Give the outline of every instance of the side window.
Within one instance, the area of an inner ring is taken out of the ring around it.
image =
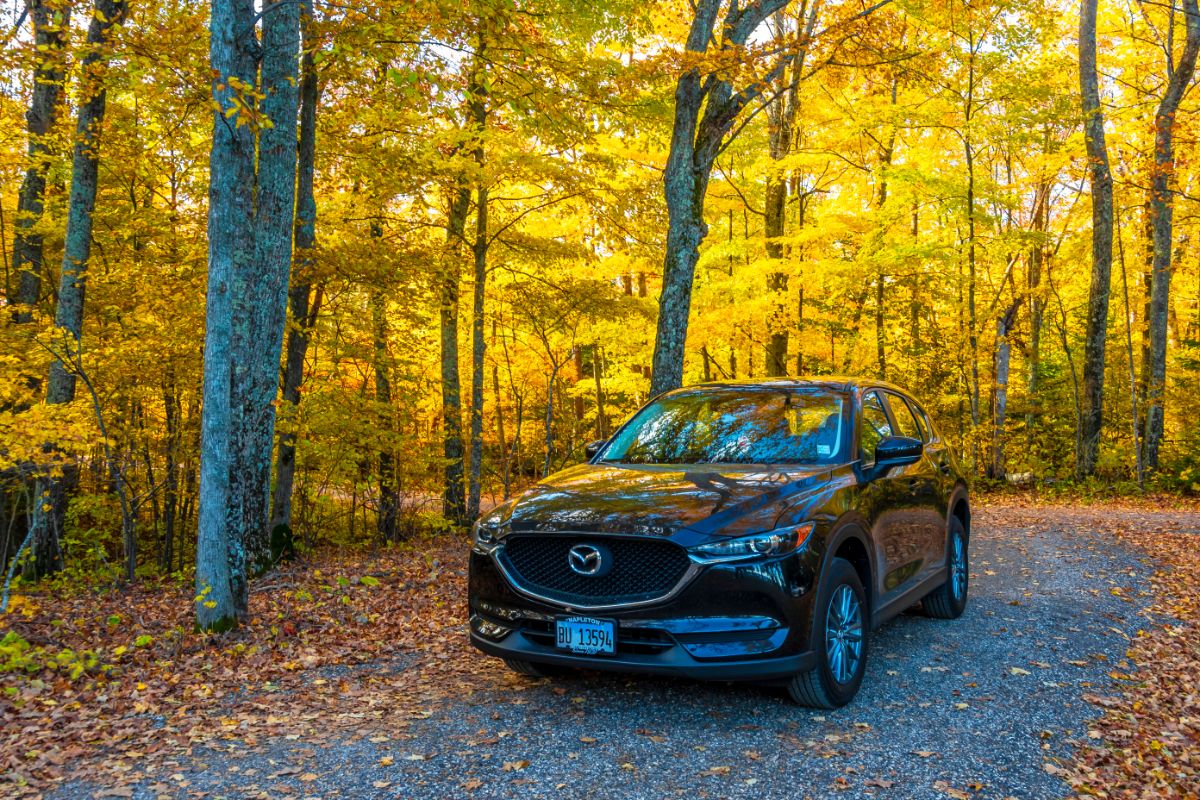
[[[899,435],[925,441],[922,428],[920,424],[913,414],[905,399],[900,396],[889,393],[888,398],[897,429]]]
[[[891,424],[879,394],[873,391],[864,395],[862,403],[862,410],[859,434],[860,457],[865,464],[874,464],[874,455],[877,445],[883,438],[893,435]]]
[[[919,406],[915,402],[910,400],[908,404],[919,424],[923,434],[923,438],[926,443],[937,441],[937,435],[929,418],[924,409]]]

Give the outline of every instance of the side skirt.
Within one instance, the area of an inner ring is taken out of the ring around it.
[[[948,578],[948,568],[943,566],[919,583],[875,610],[872,614],[872,630],[876,629],[886,622],[904,611],[944,584]]]

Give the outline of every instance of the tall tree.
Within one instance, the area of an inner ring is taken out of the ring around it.
[[[1111,278],[1113,235],[1113,186],[1106,143],[1097,72],[1097,0],[1082,0],[1079,30],[1079,76],[1092,203],[1092,263],[1084,357],[1081,429],[1076,439],[1076,477],[1082,480],[1095,472],[1103,420],[1103,397],[1106,341]]]
[[[784,48],[764,70],[734,83],[734,77],[747,71],[724,67],[705,73],[697,61],[700,56],[737,61],[746,51],[747,41],[766,19],[787,5],[787,0],[764,0],[743,5],[737,0],[729,0],[719,30],[715,29],[723,4],[722,0],[697,0],[685,44],[686,68],[676,81],[674,118],[666,167],[663,175],[668,224],[651,385],[652,394],[681,386],[695,268],[701,244],[707,233],[703,209],[714,161],[730,138],[739,134],[744,113],[811,43],[811,37],[798,36],[793,46]],[[866,16],[891,1],[881,0],[842,19],[839,27]]]
[[[289,295],[291,322],[287,330],[284,368],[282,378],[282,399],[294,411],[300,403],[306,356],[323,298],[323,285],[317,284],[314,291],[313,271],[315,267],[313,252],[316,245],[315,223],[317,211],[314,188],[317,105],[319,101],[319,85],[314,56],[316,44],[312,2],[307,0],[303,5],[300,98],[300,126],[298,149],[295,239],[296,259],[293,282]],[[296,449],[296,435],[289,431],[278,436],[275,485],[271,518],[272,536],[282,526],[288,536],[292,526],[292,499],[294,484]]]
[[[52,152],[48,137],[59,112],[65,71],[65,47],[69,30],[70,4],[49,3],[44,0],[30,0],[28,5],[33,26],[37,59],[33,76],[33,89],[26,117],[28,137],[28,164],[18,197],[18,208],[13,241],[13,268],[18,277],[14,322],[22,323],[31,320],[33,309],[40,300],[43,262],[43,238],[38,228],[44,209],[47,173]]]
[[[488,213],[489,191],[485,173],[486,159],[484,140],[488,119],[488,100],[486,87],[478,79],[479,72],[475,70],[469,90],[469,114],[476,138],[473,155],[478,172],[476,190],[476,229],[473,243],[472,342],[471,353],[472,363],[470,439],[466,517],[468,521],[478,517],[480,509],[483,441],[484,364],[486,355],[485,327],[484,322],[490,237]],[[480,32],[476,54],[477,62],[484,63],[487,57],[485,33]]]
[[[209,201],[209,272],[207,297],[201,468],[196,574],[198,627],[219,631],[236,625],[248,612],[247,562],[259,570],[269,564],[268,512],[275,403],[292,254],[297,156],[298,65],[300,7],[296,2],[268,5],[262,14],[261,81],[256,80],[255,14],[248,0],[212,0],[210,58],[213,75],[214,122]]]
[[[765,190],[764,219],[765,249],[773,267],[767,278],[767,288],[778,297],[768,323],[769,330],[765,358],[767,376],[786,376],[789,338],[788,316],[784,310],[789,277],[782,264],[785,256],[784,241],[788,192],[788,176],[779,166],[788,156],[792,148],[795,124],[799,106],[799,91],[804,62],[802,55],[780,77],[774,99],[767,105],[769,156],[774,163],[768,175]],[[774,39],[785,47],[793,36],[810,41],[816,23],[820,0],[802,0],[795,22],[782,10],[775,14]]]
[[[461,383],[459,365],[458,326],[461,285],[461,255],[465,247],[465,231],[471,197],[471,187],[464,183],[452,191],[447,212],[447,240],[438,272],[440,340],[440,362],[442,403],[443,475],[443,516],[464,525],[467,520],[464,486]]]
[[[1146,410],[1143,463],[1146,470],[1157,470],[1164,429],[1166,358],[1173,249],[1173,221],[1174,199],[1172,185],[1175,177],[1174,138],[1177,110],[1191,84],[1200,50],[1200,9],[1196,0],[1181,0],[1181,9],[1185,22],[1185,40],[1177,62],[1172,47],[1174,40],[1173,32],[1177,22],[1176,5],[1172,0],[1168,22],[1171,32],[1166,49],[1167,83],[1154,116],[1154,162],[1150,194],[1150,223],[1153,233],[1152,278],[1148,316],[1149,340],[1149,362],[1142,367],[1149,374],[1146,383]]]
[[[86,38],[87,48],[81,66],[81,97],[76,126],[67,226],[54,326],[63,334],[54,346],[59,355],[51,364],[46,394],[47,405],[69,404],[74,398],[82,332],[86,278],[90,258],[98,176],[101,133],[105,115],[107,93],[105,79],[111,29],[122,22],[126,9],[125,0],[97,0]],[[77,467],[68,463],[63,469],[63,474],[47,476],[38,481],[33,518],[33,573],[39,577],[62,568],[59,540],[65,521],[67,496],[77,477]]]

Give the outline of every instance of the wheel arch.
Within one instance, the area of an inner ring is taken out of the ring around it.
[[[971,531],[971,512],[967,487],[960,482],[951,495],[947,517],[947,540],[949,536],[949,525],[951,519],[956,518],[961,522],[969,538]]]
[[[827,544],[821,567],[821,578],[825,576],[833,559],[840,557],[851,563],[859,577],[864,589],[867,599],[869,611],[873,611],[877,602],[875,582],[876,569],[874,549],[870,545],[869,537],[860,521],[854,518],[836,523],[827,539]]]

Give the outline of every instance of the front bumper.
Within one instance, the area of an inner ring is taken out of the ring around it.
[[[643,604],[634,608],[597,610],[577,609],[526,596],[509,583],[490,556],[472,552],[470,560],[469,597],[472,645],[489,655],[544,664],[624,672],[682,676],[715,680],[780,680],[812,668],[818,661],[810,646],[815,569],[810,554],[800,553],[754,563],[713,564],[704,566],[682,589],[660,603]],[[579,655],[555,647],[555,619],[578,614],[612,619],[618,624],[615,655]]]

